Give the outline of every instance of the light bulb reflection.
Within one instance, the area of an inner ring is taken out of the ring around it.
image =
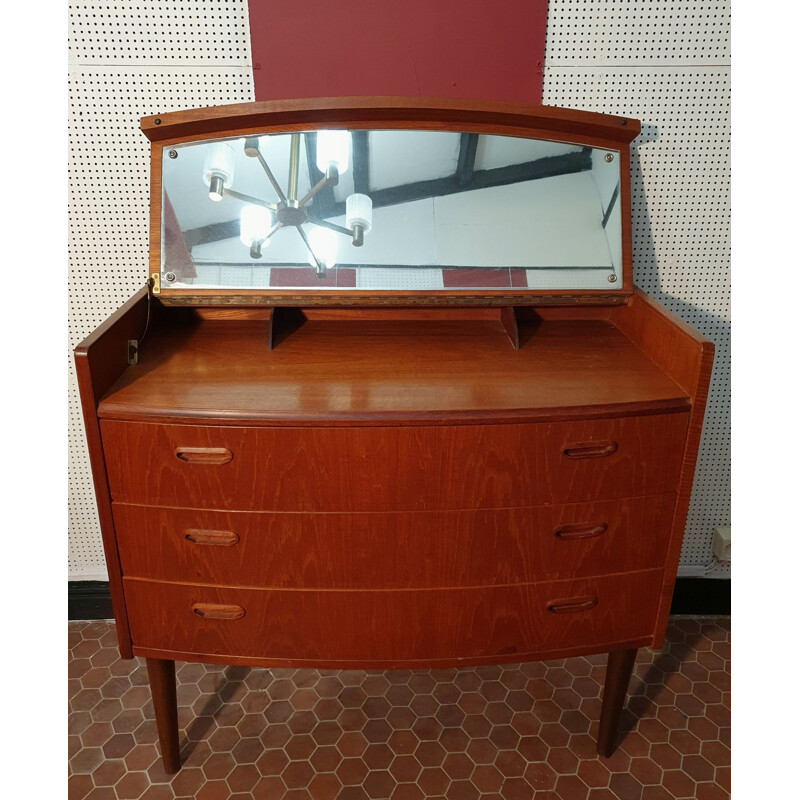
[[[243,244],[250,246],[253,241],[265,239],[272,224],[272,218],[269,209],[262,206],[248,204],[243,207],[241,211],[240,222],[240,238]]]
[[[262,247],[267,246],[271,240],[266,238],[272,224],[272,216],[269,210],[262,206],[249,204],[242,207],[240,219],[240,239],[242,243],[250,248],[251,257],[260,259]]]
[[[222,200],[225,187],[231,188],[234,174],[234,158],[232,146],[224,142],[218,142],[210,145],[205,154],[203,181],[209,186],[209,198],[217,203]]]
[[[329,166],[333,164],[341,175],[348,170],[351,145],[350,134],[347,130],[323,130],[317,132],[316,144],[317,148],[316,161],[317,167],[325,175]]]
[[[314,227],[309,232],[308,236],[309,244],[316,258],[328,269],[332,268],[336,264],[339,236],[332,230],[320,227]],[[316,268],[316,264],[311,253],[309,253],[309,263]]]

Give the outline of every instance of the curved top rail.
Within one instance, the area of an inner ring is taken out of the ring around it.
[[[571,137],[590,138],[609,142],[630,143],[640,132],[640,123],[637,119],[557,107],[474,100],[401,97],[377,97],[318,98],[244,103],[178,111],[141,118],[141,129],[151,142],[223,135],[236,135],[258,130],[324,127],[388,127],[404,125],[434,129],[447,129],[457,125],[479,126],[490,132],[502,134],[504,130],[527,129],[559,139]]]

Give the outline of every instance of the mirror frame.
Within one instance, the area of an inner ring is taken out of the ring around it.
[[[189,110],[143,117],[140,128],[151,142],[150,189],[149,277],[154,280],[153,291],[164,305],[291,306],[481,305],[622,305],[633,295],[630,181],[630,142],[641,132],[638,119],[553,107],[469,100],[397,97],[349,97],[255,102]],[[174,289],[160,285],[161,253],[162,151],[172,145],[218,138],[305,131],[318,129],[427,130],[490,134],[542,139],[620,151],[620,203],[622,223],[622,285],[614,290],[553,290],[517,289],[399,290],[395,291],[355,290],[322,291],[313,289]]]

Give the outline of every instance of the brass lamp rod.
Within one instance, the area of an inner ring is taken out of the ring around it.
[[[327,170],[327,174],[320,179],[299,202],[300,207],[304,206],[323,188],[327,186],[337,186],[339,177],[338,172],[335,166],[331,165]]]
[[[310,218],[306,219],[309,223],[319,227],[324,227],[335,231],[341,234],[352,237],[354,232],[349,229],[326,220]]]
[[[286,205],[288,205],[287,198],[273,174],[266,161],[260,151],[256,150],[256,156],[267,176],[269,180],[282,202]]]
[[[229,196],[235,199],[252,204],[264,207],[277,212],[277,205],[273,203],[270,203],[236,191],[227,188],[223,188],[222,192],[225,196]]]
[[[291,133],[288,196],[289,204],[294,204],[297,200],[298,183],[299,173],[300,133]]]

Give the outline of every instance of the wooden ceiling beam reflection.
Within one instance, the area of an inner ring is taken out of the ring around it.
[[[370,172],[369,131],[361,130],[355,130],[351,132],[352,140],[353,162],[353,175],[354,189],[355,193],[370,194]]]
[[[456,171],[456,178],[461,186],[468,186],[471,182],[473,176],[479,138],[479,134],[469,133],[461,133],[458,163]]]
[[[581,151],[536,159],[532,161],[495,168],[473,171],[468,185],[462,185],[457,172],[449,177],[422,181],[371,191],[373,208],[378,208],[481,189],[490,188],[591,170],[591,150],[584,147]],[[333,216],[345,214],[344,202],[337,202],[333,210]]]

